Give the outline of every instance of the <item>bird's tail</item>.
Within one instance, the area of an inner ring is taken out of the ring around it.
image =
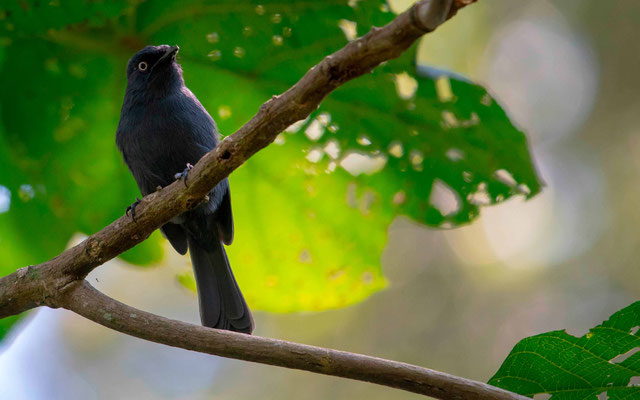
[[[252,316],[233,275],[223,244],[218,240],[211,246],[203,247],[189,236],[188,241],[189,252],[192,262],[197,287],[202,325],[213,328],[222,329],[251,334],[254,327]]]

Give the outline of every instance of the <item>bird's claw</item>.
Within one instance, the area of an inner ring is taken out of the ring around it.
[[[136,198],[136,201],[129,206],[127,208],[125,212],[125,213],[128,217],[129,214],[134,222],[135,222],[135,208],[140,204],[141,200],[138,198]]]
[[[175,177],[176,180],[180,180],[179,179],[183,180],[186,188],[187,186],[187,180],[188,174],[191,169],[193,169],[193,165],[187,162],[186,167],[181,173],[176,173],[174,177]]]

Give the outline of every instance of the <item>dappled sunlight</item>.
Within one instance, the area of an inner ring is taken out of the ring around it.
[[[246,52],[245,48],[240,46],[236,46],[233,50],[233,55],[238,58],[242,58],[245,56]]]
[[[371,144],[371,140],[365,135],[359,135],[357,139],[357,143],[363,146],[368,146]]]
[[[209,43],[217,43],[219,40],[219,36],[217,32],[214,32],[207,34],[206,38]]]
[[[232,115],[232,111],[230,107],[226,105],[220,105],[218,108],[218,116],[223,120],[230,118]]]
[[[462,150],[455,148],[451,148],[447,150],[446,155],[447,158],[452,161],[458,161],[464,159],[464,153]]]
[[[381,170],[386,164],[388,158],[383,155],[372,156],[360,152],[350,151],[344,156],[340,162],[340,166],[352,175],[357,176],[361,174],[373,174]]]
[[[395,79],[396,89],[399,97],[405,100],[411,99],[415,94],[417,90],[418,83],[414,77],[410,75],[406,71],[401,73],[394,76]]]
[[[294,133],[298,132],[301,128],[307,124],[308,118],[296,122],[289,126],[285,131],[285,132],[290,133]]]
[[[323,150],[332,160],[338,159],[340,155],[340,146],[337,140],[331,140],[329,141],[328,141]]]
[[[282,46],[283,44],[283,37],[280,35],[273,35],[272,38],[272,43],[276,46]]]
[[[401,142],[399,141],[392,141],[388,146],[388,153],[394,157],[399,158],[403,156],[404,154],[404,149]]]
[[[28,184],[22,184],[19,188],[18,193],[18,197],[21,201],[26,202],[32,200],[35,196],[35,191],[32,185]]]
[[[445,76],[440,76],[435,81],[436,92],[440,101],[443,102],[448,102],[454,100],[454,95],[452,90],[450,81],[449,77]]]
[[[312,148],[308,153],[306,157],[306,159],[313,163],[316,163],[320,161],[324,155],[324,151],[320,148]]]
[[[316,141],[320,139],[324,133],[325,126],[317,119],[314,119],[307,127],[304,132],[307,137],[312,141]]]
[[[4,186],[0,185],[0,213],[3,213],[9,211],[11,204],[11,191],[7,188]]]
[[[209,59],[213,61],[217,61],[221,59],[222,55],[221,51],[216,49],[217,50],[211,50],[208,54]]]
[[[431,194],[429,200],[430,204],[440,211],[443,216],[445,216],[459,212],[461,204],[456,192],[445,183],[439,180],[436,180],[433,185]]]
[[[357,24],[356,22],[343,19],[342,19],[338,21],[338,24],[340,28],[344,33],[347,40],[351,41],[357,38]]]
[[[413,149],[409,154],[409,158],[412,166],[414,170],[418,171],[422,171],[423,167],[424,157],[421,151]]]

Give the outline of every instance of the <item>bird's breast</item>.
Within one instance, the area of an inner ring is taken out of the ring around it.
[[[139,142],[136,147],[143,149],[143,154],[146,159],[145,163],[154,171],[159,172],[167,180],[166,184],[173,180],[174,174],[185,169],[187,163],[194,164],[205,154],[213,148],[215,144],[213,140],[214,133],[204,117],[197,115],[182,107],[165,107],[150,108],[139,122]]]

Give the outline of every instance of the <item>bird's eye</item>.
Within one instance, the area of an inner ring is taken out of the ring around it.
[[[145,62],[143,61],[138,64],[138,69],[141,71],[146,71],[148,67],[148,64]]]

